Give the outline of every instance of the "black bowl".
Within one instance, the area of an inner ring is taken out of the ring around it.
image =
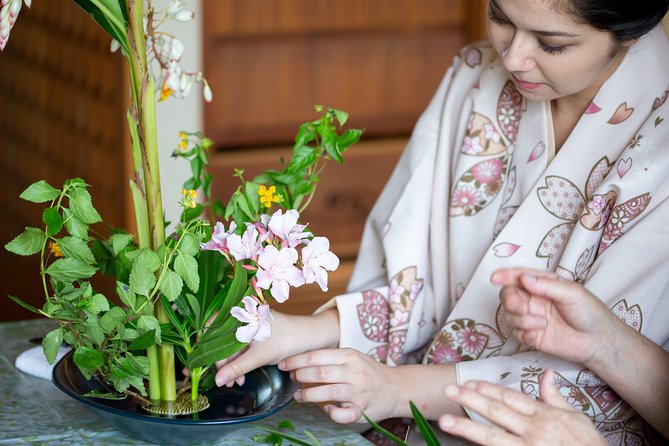
[[[71,351],[59,361],[53,369],[52,380],[59,389],[88,407],[109,423],[131,436],[151,443],[187,445],[214,441],[244,424],[258,420],[271,415],[287,405],[292,399],[298,386],[290,380],[289,374],[273,366],[262,367],[247,374],[245,385],[231,388],[214,388],[204,393],[209,399],[211,407],[198,413],[190,415],[167,416],[149,413],[142,408],[140,402],[134,399],[112,400],[83,397],[83,395],[91,391],[105,392],[104,386],[94,380],[86,380],[74,363]]]

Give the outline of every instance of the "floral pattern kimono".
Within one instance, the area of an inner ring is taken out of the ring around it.
[[[503,267],[526,267],[550,271],[582,283],[609,306],[615,315],[665,349],[669,347],[669,132],[669,40],[660,25],[633,45],[614,74],[605,82],[557,154],[555,152],[550,103],[527,100],[518,92],[489,43],[463,48],[417,125],[407,148],[367,221],[358,261],[347,294],[336,297],[326,307],[336,305],[340,314],[341,347],[353,347],[391,366],[414,361],[456,365],[458,382],[477,379],[498,383],[537,397],[539,375],[547,368],[556,369],[562,393],[571,404],[590,416],[611,444],[643,444],[649,441],[644,424],[634,410],[592,372],[583,367],[522,346],[511,337],[499,303],[499,290],[488,282],[492,272]]]

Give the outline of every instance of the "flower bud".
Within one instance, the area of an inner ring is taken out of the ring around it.
[[[213,94],[211,89],[207,83],[205,81],[203,88],[203,96],[206,102],[212,102],[213,98]]]
[[[174,16],[177,21],[182,22],[189,22],[194,20],[195,19],[195,15],[194,11],[188,10],[183,10],[181,11],[180,11]]]

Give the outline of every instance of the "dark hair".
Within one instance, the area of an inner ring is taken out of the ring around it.
[[[669,0],[554,0],[558,8],[572,15],[580,22],[602,31],[611,32],[615,40],[618,44],[641,37],[648,32],[660,22],[669,8]]]

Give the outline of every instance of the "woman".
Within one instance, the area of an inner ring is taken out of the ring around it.
[[[637,413],[582,365],[525,349],[513,339],[489,276],[498,268],[518,266],[550,271],[587,285],[603,302],[654,342],[663,346],[669,338],[665,316],[669,311],[669,299],[662,298],[667,282],[669,234],[669,184],[664,179],[669,167],[669,131],[667,97],[669,86],[669,41],[658,23],[667,10],[668,1],[490,0],[488,24],[490,43],[466,47],[455,61],[415,129],[407,149],[369,217],[348,294],[336,297],[314,317],[291,317],[275,313],[274,335],[266,342],[253,344],[244,354],[222,367],[217,375],[219,385],[228,384],[260,364],[279,361],[279,367],[291,371],[296,380],[311,385],[296,393],[297,400],[320,402],[335,422],[352,422],[361,419],[361,411],[376,419],[409,416],[410,399],[432,420],[444,413],[463,414],[460,406],[444,398],[439,390],[451,383],[481,380],[498,383],[536,397],[539,377],[548,367],[557,371],[561,392],[610,436],[632,441],[645,436]],[[422,360],[424,364],[400,365]]]
[[[509,324],[516,339],[533,348],[582,364],[610,385],[613,390],[632,406],[665,437],[669,437],[669,354],[615,315],[598,299],[578,283],[561,279],[554,274],[520,269],[496,271],[492,277],[492,282],[503,286],[500,296],[505,312],[505,319]],[[440,427],[445,431],[485,445],[520,444],[537,445],[550,444],[590,445],[602,444],[606,441],[597,432],[589,419],[569,406],[554,387],[555,376],[551,371],[541,375],[541,402],[532,400],[518,392],[485,382],[468,382],[461,388],[455,385],[446,386],[445,393],[448,398],[483,415],[506,431],[501,430],[460,417],[444,416],[440,418]],[[651,443],[660,444],[664,441],[658,437]],[[641,375],[645,378],[641,380],[635,378]]]

